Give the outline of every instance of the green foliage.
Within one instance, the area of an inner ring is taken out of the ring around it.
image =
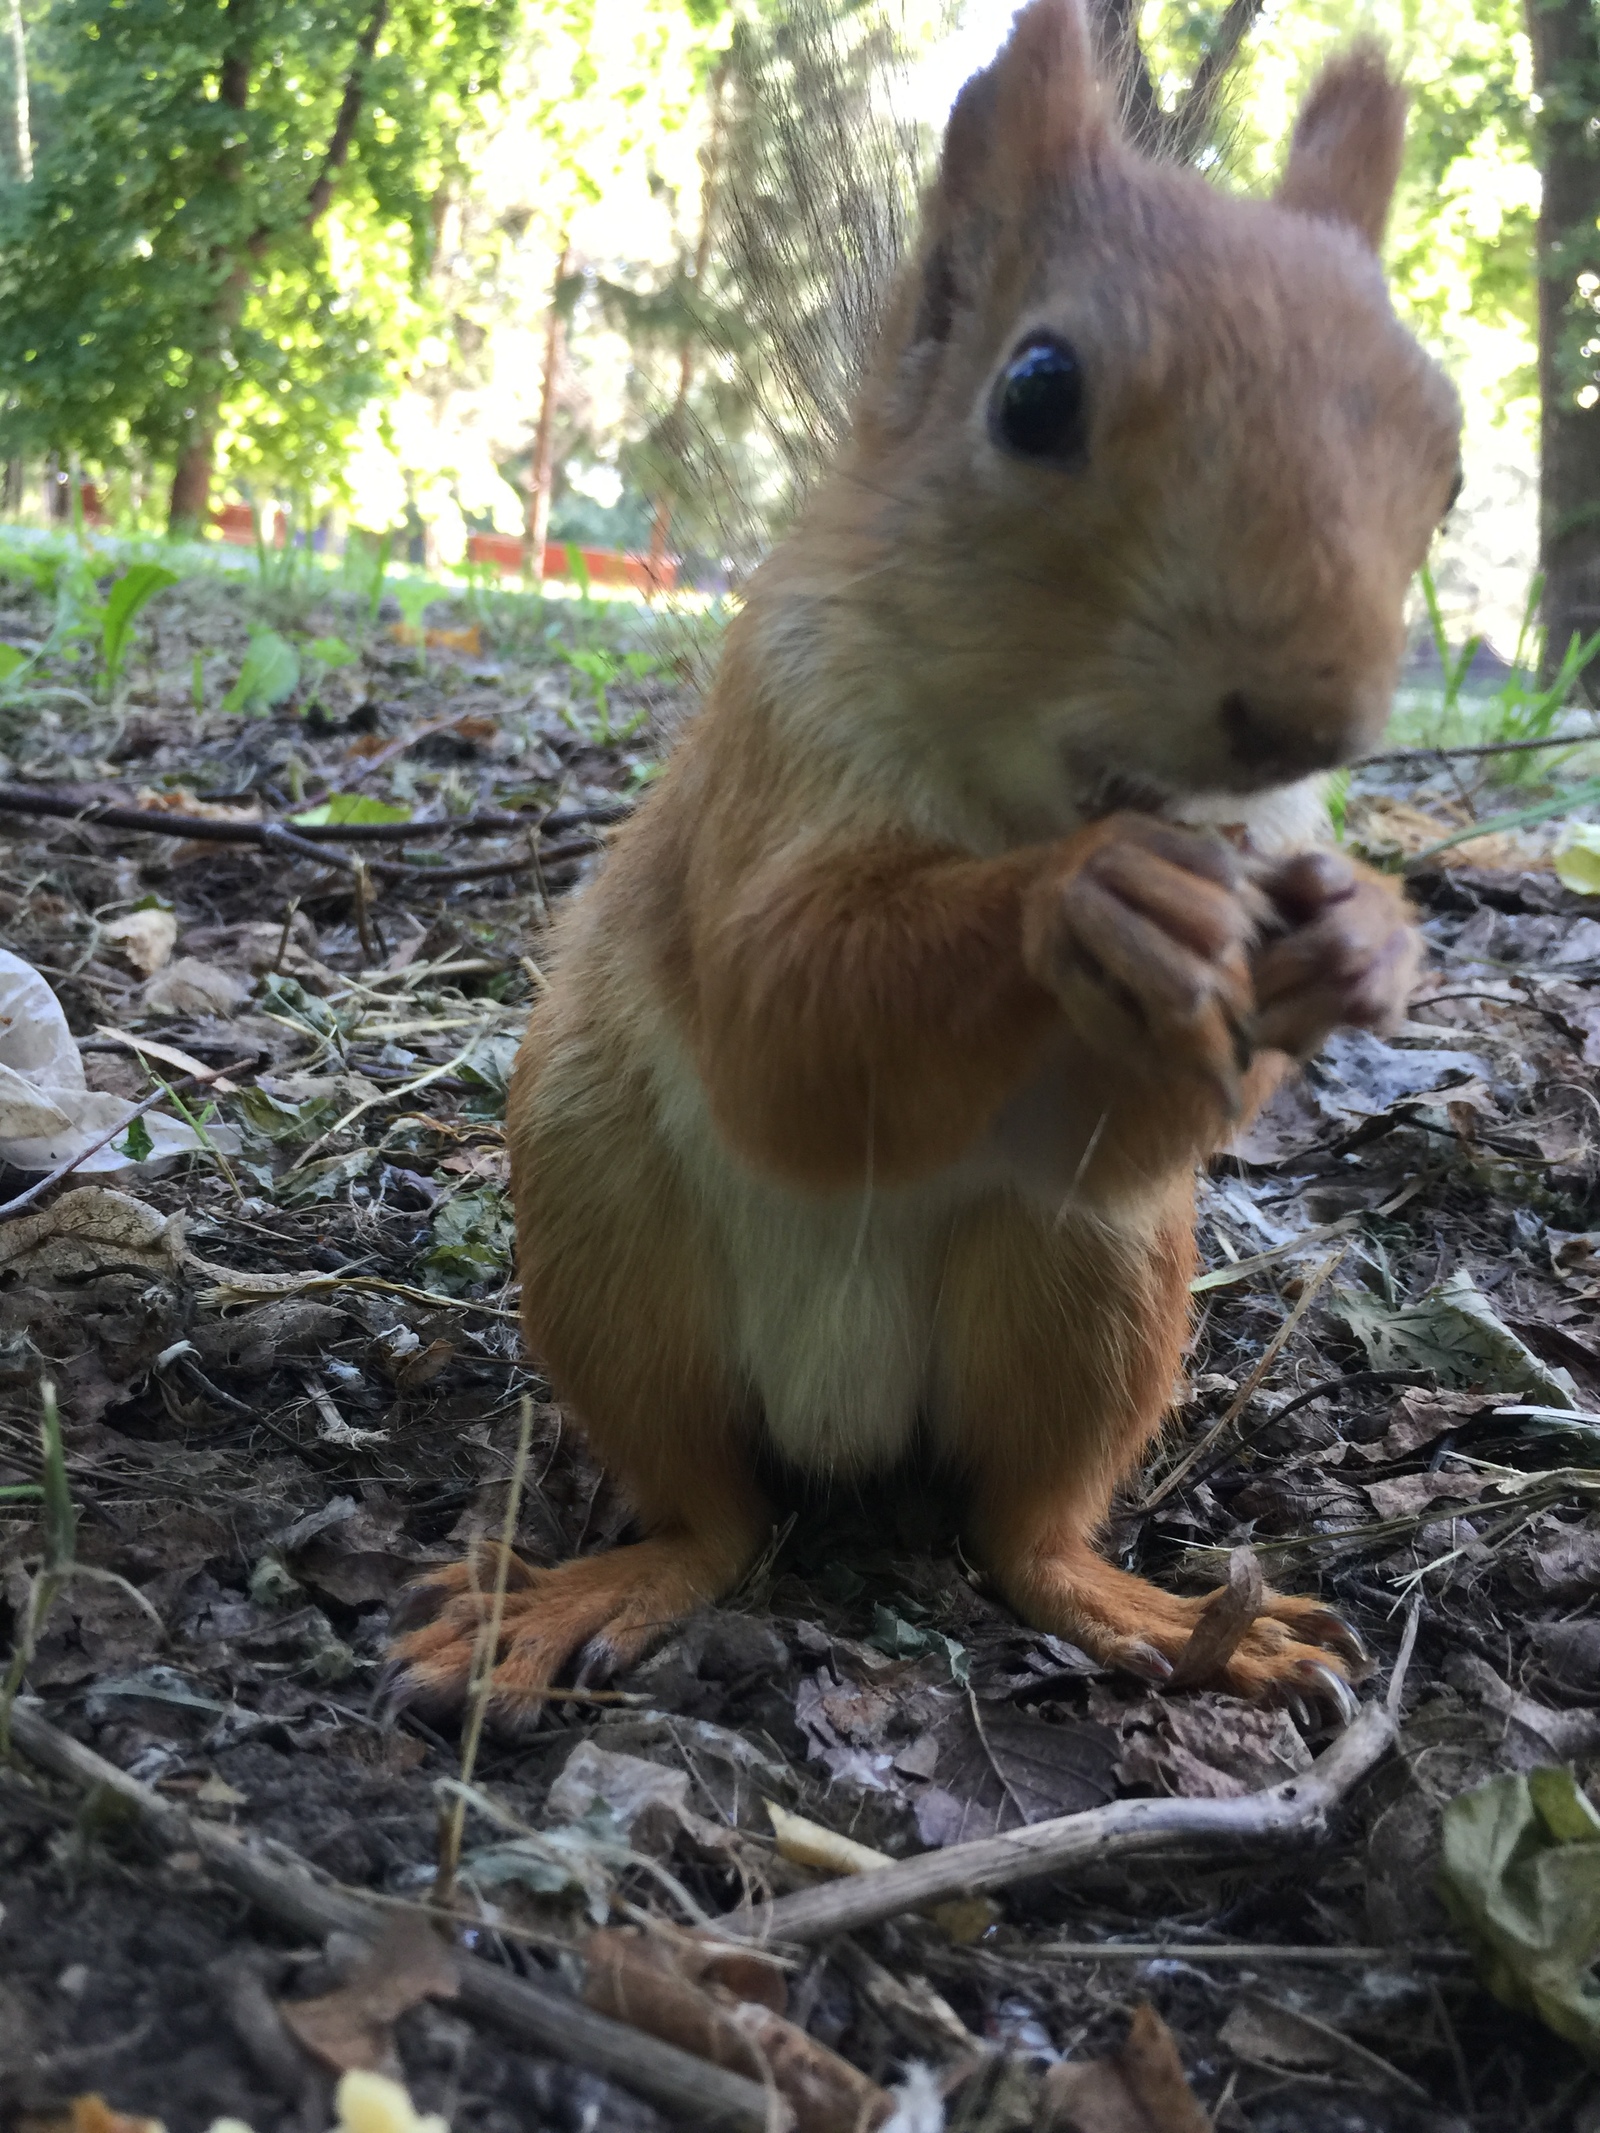
[[[310,810],[298,813],[291,818],[294,824],[304,826],[341,825],[368,823],[396,823],[410,820],[412,811],[408,806],[392,804],[364,794],[343,793],[333,795]]]
[[[178,574],[162,565],[147,562],[134,565],[115,582],[107,599],[102,624],[102,661],[104,681],[108,692],[114,692],[120,681],[133,622],[139,613],[157,593],[179,582]]]
[[[1600,1995],[1590,1971],[1600,1953],[1600,1818],[1568,1769],[1550,1767],[1496,1778],[1449,1802],[1443,1817],[1440,1887],[1446,1906],[1475,1953],[1484,1983],[1504,2004],[1537,2017],[1591,2059],[1600,2059]]]
[[[563,720],[576,732],[602,746],[612,746],[632,738],[648,723],[649,711],[644,708],[624,724],[613,725],[610,714],[609,689],[624,679],[641,679],[659,670],[659,663],[652,655],[636,651],[619,654],[600,647],[576,648],[557,645],[558,655],[587,679],[590,686],[595,713],[592,726],[585,728],[568,708],[562,711]]]
[[[419,1264],[428,1285],[446,1294],[463,1295],[510,1278],[513,1223],[507,1198],[497,1187],[485,1186],[453,1195],[434,1214],[428,1247]]]
[[[274,630],[262,629],[252,635],[235,684],[222,701],[223,711],[260,715],[290,696],[299,682],[300,657],[291,643]]]
[[[514,12],[512,0],[393,0],[369,58],[362,44],[375,19],[371,0],[57,0],[35,30],[37,149],[33,182],[0,187],[0,452],[70,451],[110,464],[132,449],[168,464],[215,412],[235,462],[307,484],[335,480],[356,419],[406,349],[432,241],[434,197],[499,70]],[[347,143],[338,122],[353,84],[358,111]]]
[[[153,1152],[153,1141],[143,1116],[135,1116],[130,1120],[125,1133],[115,1144],[117,1151],[133,1162],[145,1162]]]

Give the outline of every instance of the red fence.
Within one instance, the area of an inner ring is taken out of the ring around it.
[[[677,563],[668,557],[656,568],[646,557],[584,547],[578,551],[593,585],[630,585],[641,591],[670,590],[676,585]],[[524,548],[520,537],[496,534],[473,534],[468,539],[468,557],[471,562],[493,565],[506,572],[522,572]],[[541,576],[546,578],[567,579],[571,570],[567,545],[551,542],[544,547]]]

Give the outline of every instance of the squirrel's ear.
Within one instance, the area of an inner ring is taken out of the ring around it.
[[[993,61],[965,83],[950,113],[936,178],[926,203],[919,298],[911,339],[937,341],[947,338],[957,305],[982,294],[973,283],[995,264],[995,254],[1044,189],[1062,181],[1107,123],[1082,0],[1033,0],[1016,15],[1010,36]]]
[[[1364,41],[1330,62],[1313,85],[1296,122],[1285,172],[1276,197],[1280,205],[1318,218],[1341,222],[1358,230],[1375,250],[1379,245],[1402,161],[1407,96],[1390,73],[1382,49]]]
[[[1082,0],[1032,0],[1016,14],[1008,40],[988,67],[969,80],[956,100],[947,126],[936,191],[946,207],[1021,207],[1032,192],[1061,176],[1098,127],[1100,99],[1092,45]]]

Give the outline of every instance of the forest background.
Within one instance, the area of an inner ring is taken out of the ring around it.
[[[431,569],[463,564],[472,534],[510,537],[539,559],[547,538],[679,559],[684,581],[727,585],[781,525],[837,427],[858,353],[955,88],[1005,34],[1006,0],[999,0],[315,0],[10,0],[0,79],[0,517],[69,517],[87,498],[122,532],[200,534],[223,505],[284,505],[299,536],[337,547],[352,528],[392,536]],[[1245,190],[1270,188],[1297,96],[1328,51],[1364,27],[1395,49],[1413,91],[1413,129],[1387,256],[1401,308],[1458,379],[1467,412],[1466,485],[1438,571],[1449,608],[1509,652],[1538,566],[1553,646],[1600,620],[1600,31],[1587,0],[1376,0],[1357,12],[1338,0],[1098,0],[1100,31],[1133,125]]]

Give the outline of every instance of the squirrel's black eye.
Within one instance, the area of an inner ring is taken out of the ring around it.
[[[996,445],[1017,456],[1063,463],[1081,458],[1085,443],[1085,393],[1082,367],[1072,346],[1054,336],[1042,335],[1030,339],[1015,353],[997,381],[990,408],[990,433]]]

